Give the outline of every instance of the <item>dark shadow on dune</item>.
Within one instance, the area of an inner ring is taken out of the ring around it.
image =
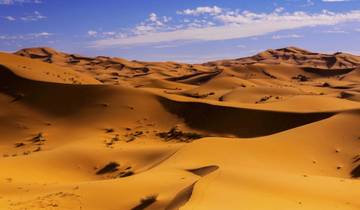
[[[358,166],[354,168],[351,172],[352,179],[353,178],[359,178],[360,176],[360,165],[358,165]]]
[[[167,80],[172,81],[184,83],[189,84],[195,84],[197,85],[205,83],[212,79],[218,75],[223,71],[220,70],[216,70],[218,71],[210,72],[200,72],[188,75],[184,75],[184,76],[168,78]]]
[[[179,192],[178,192],[174,198],[165,209],[166,210],[176,210],[180,209],[180,207],[184,206],[190,199],[193,193],[194,188],[197,182],[195,182],[189,186],[186,187]],[[194,169],[191,169],[187,170],[187,171],[199,176],[203,177],[217,170],[219,167],[215,165],[209,165],[211,166],[206,166]]]
[[[255,137],[268,135],[331,117],[335,113],[291,113],[268,111],[254,110],[222,106],[196,102],[178,102],[162,97],[157,97],[164,108],[169,112],[175,114],[184,120],[187,125],[195,129],[201,130],[219,135],[224,134],[230,134],[245,138]],[[16,75],[4,66],[0,66],[0,92],[4,93],[13,97],[13,103],[22,103],[39,111],[62,117],[79,113],[79,111],[92,107],[96,107],[97,104],[105,103],[107,99],[115,95],[122,97],[117,88],[103,85],[79,85],[52,83],[35,81],[22,78]]]
[[[94,106],[98,103],[102,103],[109,96],[116,93],[113,89],[107,86],[99,85],[78,85],[46,82],[30,80],[16,75],[10,70],[4,66],[0,65],[0,92],[13,97],[12,102],[16,103],[21,102],[38,110],[46,112],[53,115],[64,116],[78,113],[78,111],[90,106]]]
[[[163,97],[159,97],[160,103],[164,106],[166,110],[174,114],[183,119],[188,126],[195,129],[220,135],[223,134],[231,134],[243,138],[249,138],[269,135],[321,120],[328,118],[334,115],[335,113],[322,112],[320,113],[301,113],[281,112],[230,107],[221,106],[198,102],[184,102],[174,101]]]
[[[154,163],[145,170],[148,170],[152,169],[158,166],[162,163],[169,159],[176,154],[178,150],[175,151],[170,154],[166,156],[162,159],[157,162]]]
[[[327,76],[334,76],[341,75],[349,73],[357,68],[338,69],[322,69],[318,68],[304,67],[303,70],[309,73],[317,74],[317,75],[329,77]]]
[[[132,210],[143,210],[151,205],[155,202],[156,202],[157,196],[153,195],[149,196],[148,196],[140,200],[140,204],[131,209]]]
[[[196,175],[203,177],[217,170],[219,167],[215,165],[212,165],[203,167],[199,168],[193,169],[191,169],[186,170]]]
[[[192,195],[194,187],[195,187],[196,182],[192,184],[183,189],[179,192],[178,192],[174,198],[165,209],[166,210],[176,210],[180,209],[180,207],[184,206],[190,199]]]

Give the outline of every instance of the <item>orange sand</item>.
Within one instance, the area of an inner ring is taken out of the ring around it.
[[[360,57],[342,53],[331,55],[313,53],[297,48],[291,47],[277,50],[270,50],[248,58],[210,62],[205,64],[185,64],[170,62],[144,62],[105,57],[92,58],[58,52],[49,48],[24,49],[14,54],[0,53],[0,209],[18,210],[57,209],[106,210],[178,210],[235,210],[239,209],[254,210],[274,209],[279,210],[299,209],[308,210],[359,210],[360,204],[360,136]]]

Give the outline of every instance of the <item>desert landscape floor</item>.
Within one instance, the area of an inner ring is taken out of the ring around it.
[[[34,48],[21,50],[13,54],[0,52],[0,209],[9,210],[66,209],[77,210],[239,210],[297,210],[360,210],[360,75],[360,57],[339,53],[328,55],[309,52],[298,48],[291,47],[282,49],[266,51],[255,56],[236,60],[215,61],[203,64],[186,64],[170,62],[142,62],[101,56],[93,58],[59,52],[49,48]]]

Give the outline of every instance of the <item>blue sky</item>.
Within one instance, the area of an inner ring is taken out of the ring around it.
[[[26,47],[49,46],[65,52],[77,53],[91,56],[98,55],[107,55],[139,60],[164,61],[168,60],[193,63],[226,58],[235,58],[254,54],[262,50],[290,46],[296,46],[315,51],[328,52],[342,51],[360,54],[360,0],[284,0],[280,1],[246,0],[134,0],[0,0],[0,51],[14,51]]]

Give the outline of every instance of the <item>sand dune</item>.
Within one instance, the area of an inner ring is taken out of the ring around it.
[[[332,54],[325,54],[310,52],[306,50],[300,48],[294,47],[287,47],[289,48],[275,49],[277,50],[270,49],[251,57],[241,58],[233,60],[224,60],[220,61],[210,62],[206,65],[225,65],[231,66],[245,64],[265,63],[266,64],[277,64],[284,63],[304,67],[323,69],[331,69],[342,70],[356,68],[360,63],[360,57],[353,55],[345,53],[339,52]]]
[[[0,53],[0,166],[0,209],[46,209],[133,210],[242,209],[254,210],[267,209],[287,210],[292,209],[316,210],[321,209],[360,209],[360,171],[360,92],[359,57],[343,53],[328,55],[310,52],[297,48],[292,47],[266,51],[252,57],[197,64],[186,64],[171,62],[146,62],[99,56],[94,58],[60,52],[49,48],[32,48],[20,50],[14,54]]]

